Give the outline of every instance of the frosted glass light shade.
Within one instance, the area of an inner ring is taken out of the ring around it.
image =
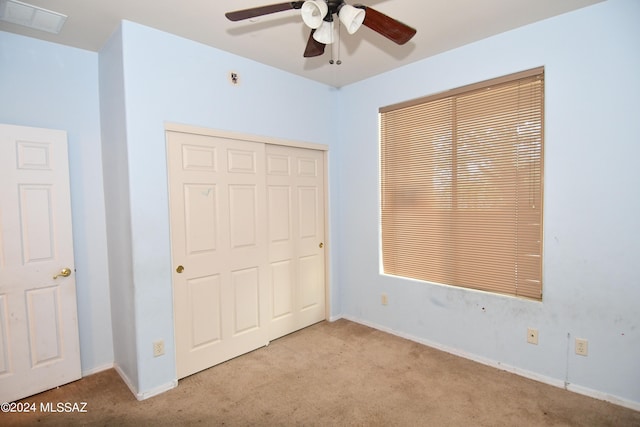
[[[353,34],[359,29],[363,22],[365,17],[365,10],[350,5],[344,4],[340,9],[338,14],[340,20],[346,28],[349,34]]]
[[[329,44],[333,43],[334,39],[334,28],[333,21],[329,22],[323,21],[320,27],[313,32],[313,37],[317,42],[325,44]]]
[[[318,1],[312,0],[308,0],[303,3],[301,10],[301,15],[304,22],[307,26],[313,29],[319,28],[322,24],[324,18],[327,14],[328,10],[328,6],[326,2],[322,0]]]

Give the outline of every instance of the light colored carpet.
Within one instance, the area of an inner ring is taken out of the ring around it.
[[[333,322],[323,322],[275,341],[268,346],[181,380],[177,388],[141,402],[137,401],[113,369],[99,373],[71,384],[23,400],[23,402],[87,402],[86,413],[55,413],[0,414],[0,425],[88,425],[105,426],[192,425],[217,426],[487,426],[640,426],[640,412],[573,393],[489,367],[345,320]]]

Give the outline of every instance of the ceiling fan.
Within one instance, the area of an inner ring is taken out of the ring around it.
[[[315,57],[323,54],[326,45],[334,42],[334,22],[333,15],[337,15],[339,20],[346,28],[349,34],[355,33],[362,24],[392,41],[400,45],[404,44],[415,35],[416,30],[368,6],[357,4],[352,6],[347,4],[342,0],[308,0],[302,1],[287,2],[250,8],[226,13],[225,16],[232,21],[239,21],[273,13],[296,9],[301,9],[301,15],[305,24],[312,29],[304,53],[304,57]]]

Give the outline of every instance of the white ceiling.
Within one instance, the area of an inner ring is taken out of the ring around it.
[[[346,0],[350,4],[364,4],[417,29],[417,35],[406,44],[399,46],[364,26],[353,36],[341,28],[341,42],[333,45],[333,57],[342,61],[341,65],[330,65],[331,49],[328,45],[323,56],[312,58],[302,58],[310,30],[304,26],[298,9],[263,16],[253,21],[230,22],[224,17],[225,12],[282,2],[278,0],[21,0],[27,3],[67,15],[67,20],[60,34],[51,34],[0,21],[0,30],[11,32],[92,51],[99,51],[121,20],[128,20],[209,45],[331,86],[340,87],[478,40],[515,28],[602,1],[598,0]]]

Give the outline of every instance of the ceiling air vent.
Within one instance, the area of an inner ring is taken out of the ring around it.
[[[68,17],[65,15],[15,0],[0,0],[0,20],[24,26],[38,30],[58,34]]]

